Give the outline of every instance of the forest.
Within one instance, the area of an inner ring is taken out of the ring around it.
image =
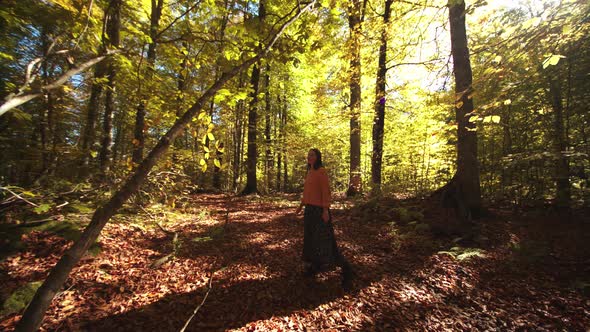
[[[586,331],[590,325],[590,3],[586,0],[3,0],[0,4],[0,284],[0,331],[480,331]],[[296,214],[310,170],[306,158],[311,148],[319,149],[329,180],[332,235],[354,270],[351,289],[341,287],[338,269],[323,271],[311,279],[303,273],[302,251],[308,215]]]

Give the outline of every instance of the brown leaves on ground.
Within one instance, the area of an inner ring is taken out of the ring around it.
[[[194,196],[193,208],[206,209],[212,214],[193,214],[166,226],[169,230],[178,233],[181,243],[175,258],[156,270],[149,267],[152,262],[172,251],[171,238],[159,230],[139,227],[136,222],[112,222],[103,230],[100,241],[101,253],[95,257],[88,254],[71,274],[63,291],[57,295],[44,320],[42,330],[139,331],[178,331],[205,295],[209,275],[213,273],[212,289],[207,300],[189,326],[189,330],[293,331],[394,330],[581,330],[590,327],[590,299],[572,285],[588,272],[588,225],[568,224],[569,232],[552,231],[565,228],[548,222],[535,224],[529,220],[512,223],[509,217],[500,215],[481,222],[486,241],[482,249],[486,254],[461,260],[444,251],[453,245],[452,239],[437,239],[428,234],[401,236],[392,231],[391,220],[375,220],[384,216],[355,217],[347,207],[334,210],[335,228],[340,247],[355,268],[356,276],[353,290],[347,294],[341,290],[339,271],[325,272],[312,281],[303,278],[300,257],[303,229],[302,217],[293,215],[294,203],[217,195]],[[2,297],[27,282],[43,279],[71,242],[48,233],[32,232],[22,238],[27,248],[0,263],[0,281],[4,286]],[[13,314],[0,319],[0,330],[12,330],[20,316]],[[536,240],[546,250],[538,254],[532,247]],[[137,215],[135,219],[142,220],[148,217]]]

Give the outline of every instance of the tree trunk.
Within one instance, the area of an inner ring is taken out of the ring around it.
[[[164,4],[164,0],[151,0],[150,33],[151,42],[148,47],[147,60],[147,73],[146,82],[150,83],[155,70],[156,50],[157,45],[156,41],[162,9]],[[144,133],[145,127],[146,106],[149,101],[149,97],[152,91],[148,91],[143,97],[139,92],[141,100],[137,107],[134,131],[134,147],[132,157],[132,163],[139,164],[143,158],[143,151],[145,143],[145,137]]]
[[[381,44],[379,50],[378,68],[376,82],[375,114],[374,114],[372,138],[373,142],[373,147],[371,163],[371,176],[373,187],[372,189],[374,194],[380,193],[381,189],[382,158],[383,150],[384,121],[386,100],[385,97],[386,84],[387,64],[387,47],[389,23],[390,19],[391,7],[393,0],[385,0],[385,11],[383,15],[383,27],[381,35]]]
[[[478,160],[477,155],[477,136],[474,123],[470,122],[468,114],[473,111],[473,100],[470,96],[472,92],[472,73],[467,42],[465,19],[465,1],[450,1],[449,8],[449,15],[453,64],[453,69],[455,80],[455,89],[456,95],[455,99],[456,121],[458,125],[457,164],[457,171],[455,175],[455,180],[459,189],[472,216],[477,217],[481,209],[481,195]]]
[[[265,71],[265,112],[265,141],[266,145],[265,158],[265,170],[266,190],[270,191],[272,187],[272,181],[271,176],[273,164],[274,164],[272,156],[271,145],[271,118],[270,77],[269,72],[271,67],[267,64]]]
[[[103,61],[95,66],[92,86],[88,103],[86,119],[86,126],[84,127],[84,131],[81,142],[82,156],[82,160],[80,170],[80,176],[85,177],[88,175],[90,166],[90,161],[93,157],[93,153],[92,149],[94,146],[96,139],[96,125],[98,118],[100,104],[103,88],[103,84],[101,81],[105,74],[105,66]]]
[[[246,174],[247,178],[246,182],[246,186],[242,192],[242,194],[248,194],[257,193],[256,169],[257,159],[257,120],[258,94],[260,70],[257,63],[253,68],[250,82],[252,89],[251,98],[251,102],[249,103],[248,122],[247,151],[247,170]]]
[[[107,175],[110,171],[110,167],[112,162],[112,130],[113,118],[115,110],[115,91],[116,87],[115,83],[117,71],[115,58],[109,58],[107,64],[107,78],[108,78],[105,103],[105,109],[103,121],[103,136],[100,157],[101,172],[103,176]],[[111,0],[107,14],[107,26],[106,28],[109,46],[117,49],[119,45],[120,19],[121,0]]]
[[[257,172],[256,168],[257,164],[257,126],[258,104],[258,98],[260,74],[260,63],[256,63],[253,68],[251,78],[251,88],[252,86],[251,100],[249,106],[248,121],[247,170],[246,177],[247,175],[246,186],[242,192],[243,195],[258,193],[257,182]],[[265,1],[261,1],[259,8],[259,30],[261,32],[266,13]]]
[[[283,109],[282,102],[280,94],[277,98],[278,120],[279,124],[278,125],[278,137],[276,151],[277,149],[277,163],[276,168],[277,170],[276,189],[278,193],[282,190],[281,185],[281,170],[282,156],[282,152],[284,148],[283,135]]]
[[[347,196],[353,196],[362,193],[361,170],[361,124],[360,120],[361,104],[361,45],[360,40],[362,32],[361,30],[362,16],[362,6],[359,0],[353,0],[349,6],[348,11],[348,16],[350,32],[350,80],[349,84],[350,90],[350,176],[349,187],[347,191]]]
[[[553,75],[549,78],[550,87],[549,91],[554,117],[553,129],[554,133],[554,151],[556,155],[555,168],[556,194],[556,200],[555,202],[557,207],[566,209],[570,207],[571,193],[569,178],[569,164],[564,154],[567,149],[564,125],[564,113],[562,99],[562,93],[560,83],[556,77]]]

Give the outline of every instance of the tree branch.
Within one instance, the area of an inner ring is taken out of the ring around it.
[[[106,54],[92,59],[82,64],[67,71],[53,82],[34,90],[34,91],[27,93],[12,94],[8,95],[4,102],[0,107],[0,116],[1,116],[8,111],[29,101],[38,97],[42,96],[45,92],[59,88],[62,85],[72,77],[88,69],[94,65],[102,61],[106,58],[120,52],[116,50],[117,51],[110,51]]]

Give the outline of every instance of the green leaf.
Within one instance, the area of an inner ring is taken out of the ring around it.
[[[51,209],[51,205],[47,204],[41,204],[33,209],[36,214],[41,214],[46,212],[50,210]]]
[[[543,63],[543,69],[545,69],[549,66],[552,65],[554,66],[558,64],[561,58],[565,58],[565,56],[553,54],[552,54],[546,58]]]

